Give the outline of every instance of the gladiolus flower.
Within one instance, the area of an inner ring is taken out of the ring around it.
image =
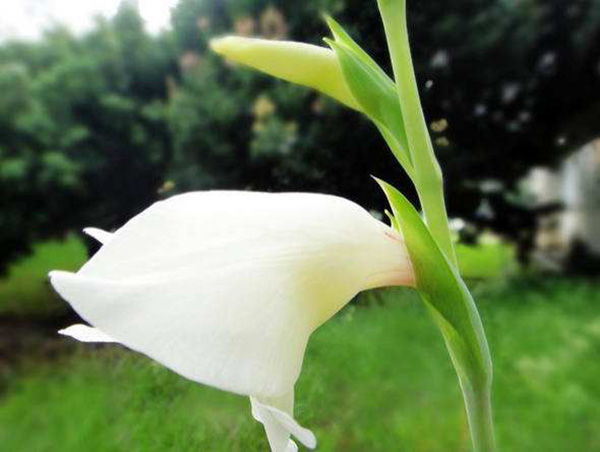
[[[76,274],[59,271],[50,272],[50,280],[55,289],[91,326],[75,325],[61,332],[83,341],[116,342],[146,355],[188,379],[251,397],[252,415],[264,425],[272,452],[290,452],[298,449],[290,434],[310,448],[317,446],[315,436],[293,419],[293,389],[300,372],[305,349],[310,334],[338,311],[360,291],[381,286],[414,285],[414,274],[402,236],[374,218],[357,204],[335,196],[295,193],[279,194],[211,191],[179,195],[153,205],[112,234],[96,229],[85,230],[104,245]]]

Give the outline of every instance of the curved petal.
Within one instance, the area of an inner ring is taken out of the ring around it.
[[[59,330],[58,333],[65,336],[71,337],[78,340],[82,342],[92,342],[109,343],[113,343],[117,342],[116,340],[97,329],[83,324],[75,324],[63,329]]]
[[[233,295],[239,300],[221,299],[228,286],[240,283],[247,286],[261,276],[261,270],[248,274],[243,282],[233,269],[220,274],[198,277],[190,291],[191,274],[187,278],[150,281],[116,282],[61,272],[52,272],[51,281],[55,288],[74,308],[82,317],[130,348],[145,354],[187,378],[241,394],[257,393],[274,394],[292,387],[299,373],[304,350],[309,333],[308,323],[303,320],[300,312],[281,303],[261,304],[252,296],[244,301],[245,294],[240,292]]]
[[[336,312],[360,290],[378,285],[411,284],[413,276],[405,247],[398,234],[373,218],[360,206],[338,197],[307,194],[274,194],[239,192],[198,192],[178,196],[155,204],[114,233],[111,239],[78,273],[51,272],[51,283],[85,320],[128,347],[143,353],[189,379],[241,394],[269,397],[281,396],[291,390],[299,374],[305,347],[310,333]]]
[[[250,397],[253,417],[264,425],[265,429],[272,452],[289,452],[297,450],[296,444],[290,439],[290,435],[295,436],[302,444],[311,449],[315,449],[317,442],[315,435],[309,430],[299,425],[293,418],[293,390],[289,393],[277,398],[264,398]]]
[[[100,243],[104,245],[110,240],[113,234],[98,228],[90,227],[82,229],[84,233],[95,239]]]

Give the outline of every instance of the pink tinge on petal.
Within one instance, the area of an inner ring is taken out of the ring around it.
[[[416,283],[415,277],[413,272],[402,269],[403,270],[384,272],[372,275],[368,278],[365,284],[365,289],[372,289],[382,287],[400,286],[411,287],[415,287]]]
[[[415,287],[416,283],[415,276],[410,257],[405,242],[401,233],[380,222],[379,236],[379,240],[372,242],[368,259],[371,259],[373,263],[370,268],[372,273],[366,275],[362,290],[391,286],[400,286]]]

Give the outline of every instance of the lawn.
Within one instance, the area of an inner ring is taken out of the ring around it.
[[[297,390],[296,418],[316,432],[320,451],[412,451],[468,451],[468,436],[457,382],[440,337],[417,298],[409,290],[390,290],[363,295],[363,303],[349,307],[315,333],[310,343]],[[261,426],[252,420],[247,399],[188,382],[146,359],[115,346],[74,345],[74,353],[43,364],[24,361],[18,376],[5,383],[0,406],[0,442],[3,450],[31,452],[103,452],[268,451]],[[600,286],[576,280],[512,281],[480,284],[474,289],[488,334],[495,367],[495,412],[498,442],[502,451],[600,451]]]
[[[87,252],[80,238],[74,234],[62,241],[51,241],[37,244],[33,248],[32,254],[17,261],[9,267],[8,274],[0,280],[0,314],[14,314],[22,316],[30,315],[41,316],[63,313],[65,309],[64,303],[55,294],[49,285],[47,275],[49,271],[55,269],[76,270],[84,263],[87,257]]]
[[[474,246],[462,244],[458,244],[456,248],[461,274],[466,278],[476,279],[493,278],[500,276],[514,268],[515,264],[514,250],[511,246],[501,243],[485,243]]]

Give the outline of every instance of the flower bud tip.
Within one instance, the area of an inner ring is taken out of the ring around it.
[[[216,53],[220,54],[224,54],[225,50],[227,46],[227,42],[231,40],[233,38],[231,37],[221,37],[219,38],[214,38],[209,41],[209,47]]]

